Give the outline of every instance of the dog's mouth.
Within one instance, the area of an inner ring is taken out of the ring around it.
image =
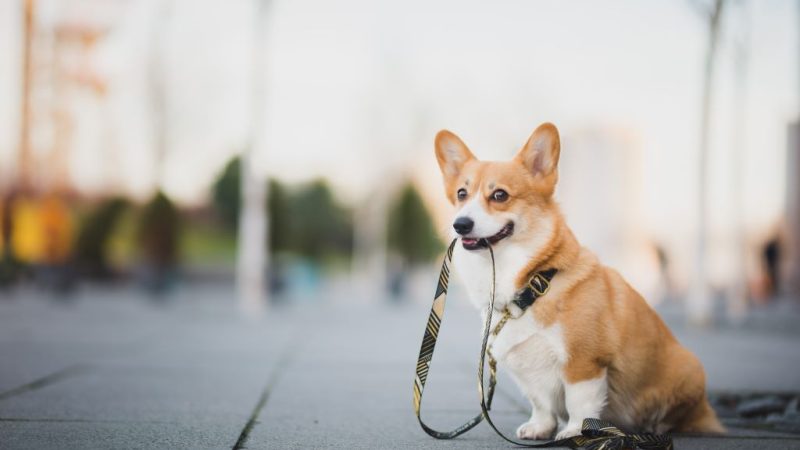
[[[461,239],[463,247],[467,250],[475,250],[487,248],[489,245],[493,245],[502,240],[512,235],[514,230],[514,222],[508,222],[499,232],[491,236],[482,238],[472,237],[462,237]]]

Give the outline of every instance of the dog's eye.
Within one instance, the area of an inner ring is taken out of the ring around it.
[[[491,195],[491,200],[498,202],[503,202],[507,200],[509,196],[507,192],[501,189],[499,189],[494,191]]]
[[[463,188],[462,188],[457,191],[457,196],[458,200],[464,200],[467,196],[467,191]]]

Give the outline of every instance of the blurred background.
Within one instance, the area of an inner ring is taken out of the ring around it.
[[[800,285],[800,31],[800,5],[795,1],[582,2],[508,2],[501,5],[461,2],[365,2],[162,0],[3,0],[0,4],[0,210],[0,287],[37,286],[64,297],[84,283],[114,283],[162,297],[190,282],[238,283],[229,298],[253,313],[272,303],[326,300],[312,294],[336,285],[348,289],[350,298],[372,302],[428,298],[429,285],[417,286],[415,273],[430,273],[448,235],[451,207],[445,202],[431,139],[441,127],[458,133],[482,159],[509,159],[539,122],[553,121],[564,139],[558,198],[578,238],[626,276],[653,303],[674,302],[697,324],[711,323],[719,310],[724,320],[743,321],[751,310],[773,302],[797,302]]]
[[[439,447],[419,430],[410,409],[412,371],[454,211],[446,200],[432,142],[443,127],[458,134],[481,160],[512,158],[538,124],[549,120],[560,128],[562,147],[557,198],[577,238],[639,290],[705,365],[711,401],[728,427],[799,433],[771,443],[754,434],[762,448],[785,448],[800,443],[800,101],[800,0],[551,1],[181,0],[0,0],[0,447],[45,448],[150,448],[289,448],[365,446]],[[475,411],[474,378],[479,319],[456,285],[433,376],[448,382],[430,383],[432,426],[455,425]],[[512,430],[530,411],[506,378],[497,405],[504,429]],[[495,446],[497,438],[481,427],[466,440]],[[726,441],[699,440],[694,448],[731,448]]]

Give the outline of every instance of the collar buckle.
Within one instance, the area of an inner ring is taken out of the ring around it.
[[[550,283],[547,278],[542,275],[537,271],[530,279],[528,283],[529,287],[539,296],[543,296],[548,292],[550,287]]]

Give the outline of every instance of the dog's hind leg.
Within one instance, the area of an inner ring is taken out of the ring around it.
[[[566,381],[564,386],[566,407],[569,417],[568,423],[558,434],[556,439],[561,439],[580,434],[583,421],[587,418],[599,418],[607,402],[608,387],[606,374],[606,370],[602,368],[600,376],[571,383]]]

